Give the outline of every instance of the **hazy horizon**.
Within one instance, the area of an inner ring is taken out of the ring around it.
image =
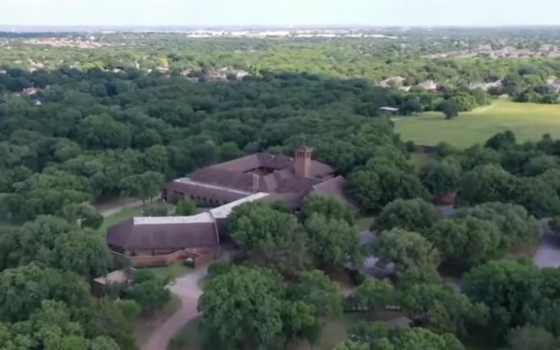
[[[0,0],[0,27],[189,27],[269,27],[306,26],[325,27],[340,26],[349,27],[358,26],[379,27],[383,26],[400,27],[479,27],[514,26],[543,26],[560,25],[560,2],[549,0],[532,0],[529,7],[527,1],[515,0],[346,0],[160,0]]]

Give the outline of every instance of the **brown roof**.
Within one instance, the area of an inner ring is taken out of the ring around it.
[[[338,176],[323,182],[314,186],[311,193],[315,193],[327,196],[333,196],[338,198],[354,209],[358,208],[357,204],[350,198],[346,192],[346,184],[347,182],[345,178],[341,176]]]
[[[164,188],[168,191],[177,191],[190,194],[191,195],[206,198],[218,199],[224,202],[232,202],[245,197],[249,194],[241,191],[231,191],[226,188],[220,189],[221,188],[205,187],[187,182],[177,180],[167,183]]]
[[[297,177],[291,169],[286,169],[282,170],[276,171],[274,173],[263,176],[261,183],[263,183],[260,190],[272,193],[304,193],[308,192],[316,185],[322,182],[322,179],[309,177]]]
[[[107,232],[107,242],[109,246],[127,250],[158,249],[173,249],[202,248],[215,248],[219,247],[218,237],[213,222],[161,223],[139,223],[137,218],[132,218],[109,228]]]
[[[198,169],[187,175],[188,178],[194,181],[248,191],[262,191],[271,193],[276,192],[296,192],[309,191],[311,187],[321,182],[324,176],[334,173],[334,169],[328,165],[317,161],[311,160],[309,172],[309,177],[304,178],[296,176],[294,170],[294,159],[283,155],[276,155],[265,153],[257,153],[226,162],[217,164],[204,168]],[[249,172],[259,168],[266,168],[274,170],[274,172],[260,177],[259,188],[253,188],[253,174]]]

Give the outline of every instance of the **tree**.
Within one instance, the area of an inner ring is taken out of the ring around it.
[[[120,307],[108,299],[103,298],[98,300],[93,301],[90,306],[78,309],[76,313],[76,321],[82,325],[85,335],[88,339],[109,338],[114,340],[118,345],[121,350],[138,350],[134,336],[134,332],[133,327],[134,321],[128,318],[123,313]]]
[[[423,108],[420,102],[416,99],[409,99],[401,106],[400,110],[404,115],[408,115],[421,113],[423,112]]]
[[[130,196],[138,197],[144,203],[158,194],[164,183],[164,176],[158,172],[149,171],[144,173],[136,175],[132,175],[123,179],[122,180],[120,185],[122,188],[124,193]]]
[[[435,284],[417,284],[405,289],[400,299],[400,304],[411,319],[415,320],[418,324],[427,328],[438,334],[442,334],[451,333],[460,336],[464,336],[468,335],[468,327],[472,325],[484,325],[488,312],[486,306],[481,303],[471,303],[466,296],[455,291],[453,287],[445,283],[439,283]]]
[[[526,208],[528,212],[538,218],[552,217],[555,216],[560,215],[560,198],[552,184],[546,182],[542,179],[537,177],[532,178],[521,178],[516,181],[517,185],[511,200],[517,204],[521,205]]]
[[[301,301],[313,306],[318,317],[336,317],[342,315],[342,293],[339,286],[321,271],[317,270],[302,272],[295,284],[291,285],[288,290],[289,299]]]
[[[432,195],[441,196],[456,192],[458,190],[461,176],[461,168],[458,162],[448,159],[444,160],[431,162],[421,169],[420,178],[422,183]]]
[[[515,328],[509,331],[506,338],[510,350],[553,350],[558,348],[558,341],[554,336],[554,335],[548,332],[543,328],[530,325],[526,325],[524,326]]]
[[[397,199],[385,206],[373,224],[370,230],[380,232],[390,230],[394,228],[398,228],[411,231],[422,232],[426,231],[436,222],[442,218],[442,214],[436,207],[422,199],[417,198],[408,200]]]
[[[458,157],[460,161],[463,170],[471,170],[478,166],[482,166],[491,164],[498,165],[502,164],[504,156],[504,154],[491,148],[483,147],[479,145],[474,146],[470,147],[463,151],[463,154]]]
[[[135,273],[132,284],[129,289],[128,294],[129,298],[135,301],[142,307],[143,311],[150,313],[157,310],[161,310],[171,299],[171,293],[166,287],[168,280],[159,278],[156,276],[150,270],[140,270]]]
[[[304,222],[304,228],[307,233],[309,242],[308,249],[314,259],[317,266],[323,269],[329,269],[336,266],[341,266],[348,265],[355,266],[361,263],[362,259],[360,248],[360,236],[357,228],[348,224],[346,221],[329,218],[319,214],[313,214]]]
[[[381,322],[374,322],[372,323],[359,323],[350,329],[348,337],[356,343],[369,344],[369,349],[374,350],[390,350],[405,349],[409,350],[413,349],[418,350],[464,350],[464,347],[456,337],[449,333],[441,335],[434,333],[427,329],[419,327],[414,328],[410,327],[393,325]]]
[[[214,348],[233,348],[240,342],[252,344],[257,349],[272,349],[281,336],[283,329],[282,316],[285,304],[283,299],[284,287],[279,276],[270,270],[254,267],[235,266],[227,273],[214,276],[206,283],[203,294],[199,300],[199,310],[202,314],[201,326],[205,334],[212,335],[210,340]]]
[[[490,316],[489,321],[493,328],[495,337],[504,337],[509,329],[521,326],[532,322],[539,312],[539,305],[543,305],[541,290],[541,279],[538,268],[529,261],[509,260],[498,260],[489,262],[473,269],[466,275],[463,281],[463,292],[474,302],[482,302],[488,306]]]
[[[348,187],[350,194],[354,197],[364,210],[371,212],[376,211],[380,209],[387,204],[398,198],[405,199],[423,198],[428,199],[429,195],[418,179],[415,175],[390,166],[381,165],[376,169],[359,170],[350,174],[348,180]]]
[[[0,340],[4,349],[20,349],[29,348],[30,344],[48,350],[52,350],[59,349],[64,350],[79,349],[90,350],[99,349],[94,346],[103,345],[102,349],[113,350],[120,350],[119,346],[110,338],[104,337],[99,337],[92,339],[86,338],[81,325],[72,319],[72,310],[63,303],[46,300],[41,303],[41,307],[30,316],[28,320],[12,324],[8,324],[4,326],[0,323]]]
[[[289,286],[287,290],[287,308],[284,313],[283,319],[284,327],[284,333],[288,342],[296,337],[306,340],[311,343],[316,342],[321,334],[324,320],[330,318],[342,316],[342,294],[338,285],[332,281],[322,271],[314,270],[301,273],[295,284]]]
[[[511,148],[516,145],[516,140],[515,135],[511,130],[506,130],[506,131],[498,133],[494,135],[486,141],[484,147],[491,148],[495,150],[503,152],[503,151]]]
[[[443,113],[444,114],[446,119],[449,120],[458,116],[459,109],[455,101],[451,99],[447,99],[440,104],[439,108]]]
[[[82,203],[80,204],[72,204],[63,208],[62,211],[62,216],[71,222],[78,222],[81,227],[83,228],[87,227],[95,229],[99,229],[103,223],[104,219],[103,215],[94,207],[88,203]]]
[[[418,233],[399,229],[391,229],[393,230],[381,232],[372,242],[369,248],[373,255],[385,261],[394,263],[396,272],[399,277],[407,276],[408,280],[420,277],[429,277],[431,279],[439,275],[435,272],[440,262],[440,255],[436,248],[427,240]],[[407,272],[413,272],[413,275],[407,275]]]
[[[380,280],[373,278],[366,278],[366,280],[354,290],[352,294],[348,297],[346,302],[351,309],[356,309],[362,311],[367,311],[373,314],[374,313],[384,310],[388,306],[395,305],[396,297],[394,287],[386,280]]]
[[[302,223],[314,213],[320,214],[327,217],[339,220],[345,220],[350,225],[354,225],[354,214],[347,205],[337,198],[329,196],[325,196],[314,194],[312,194],[305,199],[300,212],[301,219]]]
[[[488,165],[477,166],[464,174],[459,187],[459,196],[458,200],[470,205],[474,205],[487,202],[508,202],[513,196],[513,194],[516,190],[516,178],[498,165],[490,164]]]
[[[41,268],[34,264],[30,264],[11,269],[6,269],[0,272],[0,321],[12,322],[24,320],[28,318],[35,312],[40,309],[44,300],[60,301],[65,303],[70,307],[76,308],[88,306],[91,301],[90,289],[87,283],[77,275],[68,272],[64,272],[50,268]]]
[[[560,232],[560,217],[556,216],[549,221],[549,226],[552,231],[554,231],[554,233],[559,234]]]
[[[70,223],[60,218],[49,216],[41,216],[37,220],[26,223],[21,227],[0,232],[0,268],[8,268],[33,263],[41,266],[57,268],[65,271],[74,272],[86,278],[94,278],[108,273],[113,266],[113,257],[103,237],[87,229],[80,229],[76,224]]]
[[[524,164],[523,169],[523,174],[530,177],[537,176],[543,174],[547,171],[554,170],[554,169],[559,170],[559,163],[557,157],[550,155],[539,155],[541,156],[532,157],[528,162]]]
[[[153,203],[149,203],[145,205],[142,209],[142,216],[157,217],[168,216],[168,207],[165,203],[155,202]]]
[[[197,209],[196,204],[195,202],[188,199],[180,199],[177,204],[176,206],[175,215],[180,216],[188,216],[193,215],[196,213]]]
[[[519,205],[495,202],[485,203],[469,208],[465,208],[458,210],[455,214],[456,217],[472,216],[477,218],[494,222],[500,228],[501,234],[501,249],[508,249],[519,245],[537,242],[542,234],[541,224],[531,215],[527,211],[525,208]]]
[[[266,204],[255,202],[250,202],[235,208],[228,219],[228,225],[232,237],[241,248],[248,252],[252,259],[268,266],[278,267],[285,274],[292,275],[302,270],[307,260],[306,243],[306,237],[298,228],[296,219],[292,214],[276,211]]]
[[[370,345],[366,343],[355,342],[350,340],[347,340],[342,343],[336,346],[337,347],[333,350],[370,350]]]
[[[491,221],[489,221],[467,216],[468,217],[444,219],[436,223],[431,229],[426,232],[425,236],[441,253],[442,259],[458,266],[465,268],[469,268],[485,262],[493,258],[497,258],[504,255],[505,251],[501,246],[501,233],[499,227]]]

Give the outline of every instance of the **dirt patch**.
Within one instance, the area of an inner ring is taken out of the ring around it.
[[[146,342],[152,335],[157,329],[161,325],[181,308],[181,302],[179,298],[173,295],[171,301],[165,306],[163,310],[154,313],[149,315],[142,316],[138,318],[135,324],[135,331],[136,339],[138,344],[142,344]]]
[[[516,256],[525,256],[532,259],[536,254],[539,248],[539,244],[537,241],[537,243],[518,246],[512,248],[510,253]]]
[[[355,288],[355,286],[351,278],[347,272],[342,269],[338,269],[334,271],[331,271],[328,275],[331,280],[339,285],[343,294],[343,295],[347,295],[351,293]]]
[[[364,217],[359,217],[356,221],[356,225],[360,230],[365,231],[369,231],[370,227],[371,227],[375,220],[375,217],[373,216],[362,216]]]

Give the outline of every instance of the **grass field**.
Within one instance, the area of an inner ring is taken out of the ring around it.
[[[128,208],[121,211],[112,215],[105,217],[104,221],[102,225],[99,229],[99,232],[106,233],[107,229],[111,226],[135,216],[140,216],[142,211],[142,207],[135,208]]]
[[[396,131],[400,134],[405,141],[411,140],[417,144],[432,145],[444,141],[458,147],[465,148],[478,143],[482,143],[495,134],[507,130],[513,131],[517,137],[518,141],[539,140],[544,133],[549,133],[554,137],[560,137],[560,105],[526,104],[507,101],[497,101],[494,105],[481,108],[471,112],[462,113],[452,120],[446,120],[441,112],[429,112],[417,117],[411,117],[395,118]]]

